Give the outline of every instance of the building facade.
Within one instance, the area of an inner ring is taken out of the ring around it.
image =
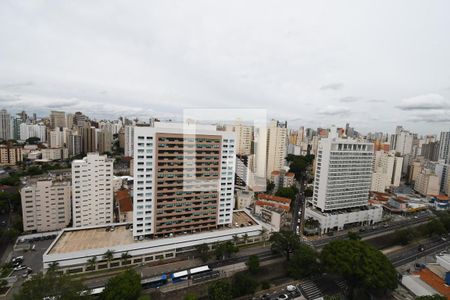
[[[12,131],[11,116],[5,109],[1,109],[3,110],[0,110],[0,140],[8,140],[12,138],[12,134],[11,136]]]
[[[17,164],[17,162],[19,162],[23,161],[22,151],[22,147],[18,146],[0,145],[0,165],[7,165],[11,166]]]
[[[72,190],[73,224],[74,227],[81,227],[107,224],[113,222],[113,160],[104,155],[100,155],[97,153],[88,153],[86,157],[81,160],[74,160],[72,163],[72,182],[73,186]]]
[[[218,131],[212,126],[189,124],[161,123],[155,123],[153,127],[134,127],[134,217],[133,235],[137,238],[156,236],[169,236],[211,229],[220,226],[231,224],[234,205],[235,137],[233,132]]]
[[[24,232],[43,232],[59,230],[68,226],[71,219],[71,180],[70,176],[48,176],[33,178],[28,178],[26,182],[20,190],[22,207],[23,225]]]
[[[66,127],[66,119],[65,112],[63,111],[51,111],[50,114],[50,127],[53,129],[58,128],[62,128]]]
[[[287,155],[288,134],[287,123],[277,122],[279,121],[272,120],[268,128],[267,137],[267,163],[266,178],[269,179],[273,171],[280,171],[285,164],[285,159]]]

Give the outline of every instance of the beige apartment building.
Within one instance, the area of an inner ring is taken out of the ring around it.
[[[25,183],[20,190],[21,198],[23,222],[23,228],[25,232],[43,232],[59,230],[68,226],[71,218],[71,183],[70,176],[65,176],[61,175],[55,176],[48,175],[48,176],[31,177],[27,179]]]
[[[97,153],[88,153],[87,156],[80,160],[74,160],[72,163],[72,181],[73,187],[72,191],[73,211],[73,227],[79,227],[101,225],[107,224],[113,222],[113,159],[109,158],[105,155],[100,155]]]
[[[22,148],[20,147],[14,146],[0,145],[0,165],[14,165],[18,162],[20,162],[23,160],[22,155]]]

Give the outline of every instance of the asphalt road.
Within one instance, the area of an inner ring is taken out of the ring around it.
[[[363,239],[376,235],[383,233],[386,233],[407,227],[419,225],[428,221],[432,216],[428,213],[424,213],[416,217],[418,218],[413,218],[401,221],[389,223],[389,227],[384,227],[381,225],[377,225],[375,230],[372,226],[366,226],[366,232],[358,232],[359,236]],[[312,245],[317,248],[320,248],[331,242],[335,240],[343,239],[347,239],[347,232],[345,234],[333,236],[334,237],[323,238],[319,240],[311,241]],[[358,231],[360,227],[358,227],[353,230]]]

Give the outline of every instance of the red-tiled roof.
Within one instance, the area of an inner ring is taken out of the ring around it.
[[[296,175],[294,173],[290,172],[289,172],[284,175],[287,177],[293,177]]]
[[[123,212],[133,211],[133,207],[132,202],[127,189],[123,189],[116,192],[116,199],[119,205],[119,209],[122,213]]]
[[[278,171],[272,171],[271,174],[272,176],[276,176],[280,175],[280,172]]]
[[[445,284],[444,280],[430,270],[426,268],[425,268],[420,271],[416,272],[420,277],[422,281],[423,281],[432,287],[448,299],[450,299],[450,287]]]
[[[287,213],[290,209],[290,206],[286,204],[278,203],[267,201],[261,200],[257,200],[255,204],[257,205],[255,206],[268,206],[280,208],[286,211]]]
[[[258,194],[258,199],[268,200],[278,202],[285,203],[290,205],[291,201],[291,199],[283,197],[276,196],[265,194]]]

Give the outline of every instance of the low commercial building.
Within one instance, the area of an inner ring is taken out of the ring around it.
[[[283,197],[269,195],[267,194],[258,194],[256,204],[255,202],[255,207],[258,206],[268,206],[280,208],[286,211],[290,211],[291,199]]]
[[[71,219],[71,183],[70,174],[64,175],[53,175],[51,174],[43,176],[33,177],[26,178],[21,189],[20,188],[23,222],[23,228],[25,232],[43,232],[59,230],[68,226]]]
[[[381,222],[382,218],[383,208],[380,206],[364,206],[355,208],[329,212],[322,212],[319,210],[312,207],[307,207],[305,213],[306,218],[310,217],[318,221],[319,221],[321,234],[324,234],[330,231],[342,230],[346,228],[346,226],[361,225],[371,225],[376,223]]]
[[[171,259],[182,253],[194,251],[196,246],[204,243],[209,244],[233,240],[233,236],[248,237],[247,243],[258,242],[262,240],[262,227],[260,223],[244,211],[235,211],[232,218],[233,224],[219,229],[192,234],[180,235],[174,237],[147,239],[136,241],[133,236],[130,224],[114,224],[114,230],[110,230],[105,226],[95,226],[83,228],[67,228],[62,231],[43,255],[43,261],[44,271],[48,269],[51,264],[58,263],[59,270],[66,273],[78,273],[119,267],[127,265],[137,265],[165,259]],[[113,252],[113,259],[109,262],[102,257],[109,250]],[[132,257],[126,261],[121,258],[125,252]],[[88,261],[95,257],[96,261],[92,264]]]
[[[69,155],[68,149],[66,148],[48,148],[46,149],[41,149],[42,159],[45,160],[52,161],[57,160],[61,160],[68,159]]]
[[[261,221],[271,226],[271,232],[278,232],[284,227],[289,226],[289,215],[284,209],[268,206],[255,206],[255,214],[260,217]]]
[[[123,222],[124,223],[128,222],[132,222],[133,218],[133,204],[128,189],[121,189],[115,193],[115,197],[118,209],[118,216],[119,222]]]

